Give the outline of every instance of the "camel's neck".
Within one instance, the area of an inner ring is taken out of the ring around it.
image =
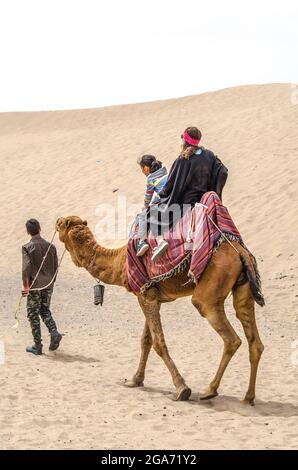
[[[101,246],[97,244],[95,248],[95,256],[93,253],[91,261],[91,265],[87,270],[98,279],[107,284],[116,285],[120,286],[127,287],[126,262],[126,254],[127,248],[126,246],[116,249],[108,249]]]
[[[122,286],[127,288],[126,261],[126,246],[116,249],[108,249],[101,246],[94,239],[82,243],[81,240],[71,237],[71,240],[65,243],[65,245],[71,255],[72,259],[77,266],[83,267],[95,278],[107,284]]]

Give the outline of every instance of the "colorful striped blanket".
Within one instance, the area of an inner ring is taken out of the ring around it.
[[[163,280],[172,276],[189,266],[189,277],[198,282],[214,251],[225,240],[220,231],[224,233],[228,239],[242,242],[241,236],[230,216],[226,207],[222,205],[221,201],[215,192],[209,192],[204,195],[199,203],[193,209],[189,208],[183,216],[172,229],[165,233],[164,237],[170,245],[167,251],[158,261],[151,262],[152,252],[157,243],[150,231],[148,237],[150,248],[141,258],[136,256],[138,240],[137,233],[137,226],[133,227],[133,237],[129,240],[127,261],[126,265],[129,285],[134,293],[143,291]]]

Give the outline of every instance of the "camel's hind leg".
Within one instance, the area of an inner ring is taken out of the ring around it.
[[[152,338],[149,327],[146,320],[141,341],[141,356],[138,369],[134,376],[132,380],[125,383],[126,386],[133,387],[143,386],[143,383],[145,375],[145,370],[148,358],[152,345]]]
[[[158,294],[156,288],[151,288],[145,293],[138,296],[139,303],[144,313],[151,335],[153,343],[153,347],[157,354],[161,357],[168,369],[172,377],[173,382],[176,388],[176,400],[187,400],[191,394],[191,390],[187,386],[184,380],[169,354],[164,336],[160,316],[160,304],[158,300]]]
[[[255,318],[255,303],[248,283],[247,283],[233,290],[233,302],[237,318],[241,321],[249,346],[249,355],[251,367],[249,386],[245,397],[244,402],[254,405],[256,379],[258,366],[261,355],[264,349],[264,347],[260,339]]]
[[[226,368],[234,354],[241,344],[241,340],[240,339],[227,318],[224,309],[224,301],[211,302],[213,301],[200,299],[198,294],[200,291],[195,291],[192,300],[193,305],[198,309],[202,316],[206,318],[214,329],[220,335],[224,342],[224,350],[220,364],[214,378],[211,382],[208,388],[204,394],[200,396],[201,401],[212,398],[218,395],[217,391]]]

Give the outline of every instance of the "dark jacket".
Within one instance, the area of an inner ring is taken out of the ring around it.
[[[162,234],[182,216],[182,206],[190,205],[193,206],[202,199],[203,194],[210,191],[215,191],[221,199],[222,197],[222,191],[228,175],[228,170],[216,156],[209,150],[201,147],[188,159],[179,156],[174,162],[169,173],[167,182],[159,194],[160,200],[157,206],[150,207],[148,212],[148,222],[150,222],[150,227],[156,237],[158,228],[158,234]],[[178,208],[173,215],[170,208],[177,204]]]
[[[28,282],[30,286],[39,269],[50,244],[49,242],[44,239],[39,235],[35,235],[29,242],[22,247],[22,277],[24,286],[28,285]],[[56,248],[52,245],[47,256],[39,274],[32,288],[42,288],[49,284],[54,276],[58,266],[58,260]]]
[[[160,193],[161,202],[168,205],[173,204],[189,204],[193,205],[200,200],[204,193],[211,191],[216,191],[220,198],[222,195],[222,190],[227,178],[227,169],[218,158],[211,151],[201,148],[188,159],[179,156],[172,165],[166,184]]]

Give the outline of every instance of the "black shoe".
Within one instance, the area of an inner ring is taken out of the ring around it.
[[[57,331],[51,333],[51,342],[49,348],[49,350],[53,351],[57,349],[58,349],[60,343],[62,339],[62,335]]]
[[[40,344],[33,344],[35,345],[26,347],[26,352],[33,353],[31,354],[38,355],[42,355],[42,345]]]

